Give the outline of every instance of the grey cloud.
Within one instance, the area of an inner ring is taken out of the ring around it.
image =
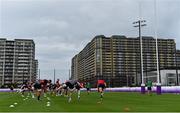
[[[138,20],[139,12],[139,3],[143,4],[142,5],[142,17],[147,20],[147,26],[143,28],[143,35],[154,36],[154,11],[153,0],[36,0],[28,0],[24,1],[20,0],[0,0],[1,6],[0,10],[1,14],[0,23],[1,21],[1,37],[18,38],[33,38],[36,44],[36,56],[39,60],[40,67],[43,72],[43,77],[48,77],[53,75],[51,70],[56,67],[65,77],[63,77],[67,79],[68,75],[68,71],[70,67],[71,58],[76,54],[96,35],[102,34],[108,36],[116,34],[131,36],[135,37],[138,36],[138,32],[136,28],[133,28],[132,22]],[[158,36],[162,38],[172,38],[176,39],[178,49],[180,49],[180,38],[180,18],[179,13],[180,7],[180,0],[157,0],[158,26]]]

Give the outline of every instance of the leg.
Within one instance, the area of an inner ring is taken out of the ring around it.
[[[38,88],[37,93],[38,100],[40,100],[41,90],[39,89]]]
[[[77,90],[78,94],[78,100],[80,100],[80,90]]]
[[[72,95],[72,94],[75,90],[75,88],[72,89],[68,88],[69,93],[68,98],[68,102],[71,102],[72,98],[71,99]]]
[[[103,90],[100,86],[99,91],[101,96],[100,97],[102,101],[103,95]]]
[[[72,99],[71,100],[72,93],[73,92],[69,91],[68,98],[68,102],[70,103]]]

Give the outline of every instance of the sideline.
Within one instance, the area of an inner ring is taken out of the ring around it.
[[[141,92],[141,87],[117,87],[113,88],[107,88],[106,87],[105,92]],[[162,86],[161,88],[161,92],[164,93],[178,93],[176,94],[180,93],[180,86]],[[0,92],[16,92],[20,92],[20,89],[15,89],[12,91],[8,88],[9,89],[0,89]],[[153,88],[152,86],[152,91],[155,92],[156,92],[156,86],[154,86]],[[97,88],[91,88],[91,91],[97,91]],[[82,88],[81,91],[86,91],[86,88]],[[146,90],[147,92],[147,87]]]

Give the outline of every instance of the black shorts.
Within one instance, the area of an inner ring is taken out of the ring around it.
[[[86,88],[88,92],[89,90],[90,92],[90,88]]]
[[[66,85],[65,87],[62,88],[66,90],[67,88],[67,87]]]
[[[74,84],[73,86],[70,82],[66,82],[67,87],[70,87],[68,88],[73,89],[74,88]]]
[[[146,88],[151,91],[153,89],[150,87]]]
[[[81,87],[77,85],[76,88],[78,90],[80,90]]]
[[[105,84],[98,84],[98,88],[100,88],[104,89],[105,88]]]

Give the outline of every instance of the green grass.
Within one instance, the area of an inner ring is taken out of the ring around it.
[[[15,93],[0,93],[0,112],[110,112],[127,111],[140,112],[138,111],[150,112],[154,111],[161,112],[180,112],[180,95],[171,94],[167,94],[159,95],[153,94],[152,96],[139,94],[139,93],[109,93],[105,93],[104,98],[102,103],[97,103],[99,100],[99,94],[95,92],[94,93],[90,93],[90,96],[85,93],[81,93],[81,100],[77,102],[77,96],[75,93],[73,96],[71,104],[67,102],[67,98],[58,96],[59,97],[48,95],[49,96],[51,100],[50,99],[51,106],[47,107],[46,105],[48,101],[47,98],[42,98],[41,102],[40,100],[39,102],[36,98],[34,99],[30,98],[26,100],[22,100],[26,97],[21,97],[21,94]],[[15,102],[19,103],[13,108],[10,108],[9,106]]]

